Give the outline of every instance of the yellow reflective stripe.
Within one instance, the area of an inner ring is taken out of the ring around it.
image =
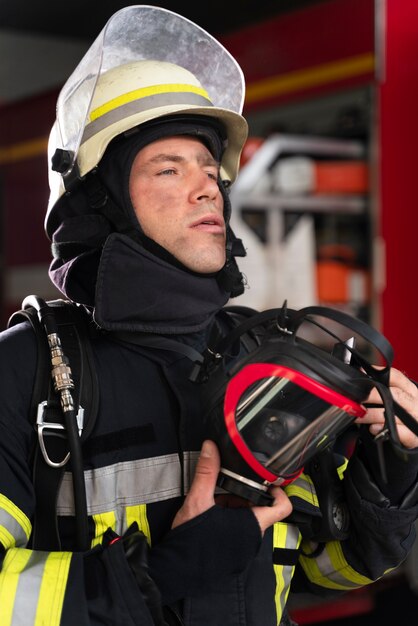
[[[71,553],[65,552],[53,552],[48,555],[46,560],[44,572],[40,590],[38,605],[34,626],[59,626],[61,620],[61,616],[71,559]]]
[[[3,526],[0,526],[0,543],[7,549],[11,548],[15,546],[15,539],[12,534],[8,531],[8,529]]]
[[[309,580],[325,588],[343,590],[347,590],[366,585],[375,581],[361,574],[355,570],[349,565],[344,556],[340,542],[334,541],[328,543],[325,547],[324,551],[316,558],[309,558],[301,555],[299,560]]]
[[[303,474],[291,483],[285,487],[285,491],[288,497],[297,497],[311,504],[316,507],[319,507],[319,504],[315,489],[312,480],[309,476]]]
[[[326,550],[329,555],[332,564],[335,571],[337,571],[347,579],[347,580],[360,586],[369,584],[373,582],[373,580],[359,573],[348,564],[344,556],[341,543],[337,541],[333,541],[326,546]]]
[[[337,467],[337,472],[340,479],[341,480],[343,479],[345,471],[348,465],[348,459],[344,459],[344,461],[341,465]]]
[[[276,607],[277,624],[280,623],[284,608],[286,603],[290,588],[291,581],[295,567],[290,565],[286,566],[274,563],[273,566],[275,574],[276,580],[275,603]],[[273,527],[273,548],[281,548],[298,550],[301,539],[301,534],[296,526],[290,525],[283,522],[276,522]]]
[[[109,527],[110,528],[116,531],[116,515],[114,511],[110,511],[92,515],[95,526],[95,535],[92,541],[92,547],[101,543],[103,538],[103,535]]]
[[[282,599],[282,595],[285,583],[283,573],[283,565],[273,564],[276,580],[275,602],[276,608],[277,622],[279,625],[283,610]],[[273,547],[281,547],[285,546],[286,540],[286,525],[282,523],[278,522],[274,524],[273,531]]]
[[[317,507],[319,506],[318,498],[317,498],[316,494],[311,492],[304,488],[296,485],[291,485],[286,488],[286,493],[289,497],[294,496],[292,497],[297,497]]]
[[[10,500],[3,494],[0,494],[0,509],[2,509],[7,513],[17,522],[24,532],[27,540],[29,540],[32,528],[31,523],[28,517]],[[5,546],[6,548],[9,546]]]
[[[208,93],[204,89],[194,85],[186,84],[160,84],[142,88],[123,94],[107,102],[90,112],[90,121],[94,121],[105,114],[123,105],[146,97],[164,93],[183,93],[185,92],[197,94],[209,99]]]
[[[26,566],[32,554],[32,550],[20,549],[12,549],[7,551],[4,558],[2,570],[0,572],[0,622],[1,626],[9,626],[12,619],[16,593],[19,580],[19,576]]]
[[[151,545],[151,534],[149,525],[147,517],[147,508],[146,504],[139,504],[141,505],[129,506],[126,507],[126,517],[127,527],[128,529],[133,522],[137,522],[139,529],[143,532],[147,539],[148,544]]]

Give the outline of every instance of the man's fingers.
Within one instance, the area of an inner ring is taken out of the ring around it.
[[[389,389],[394,400],[418,422],[418,391],[417,386],[400,371],[395,368],[391,368]],[[365,403],[366,409],[368,405],[377,405],[369,407],[364,417],[356,419],[356,423],[369,425],[370,433],[375,436],[380,433],[385,427],[383,403],[378,391],[375,387],[371,392]],[[395,419],[401,444],[408,448],[414,448],[418,447],[418,438],[396,415],[395,409]]]
[[[262,533],[270,526],[277,522],[282,520],[289,516],[292,511],[292,505],[289,499],[283,490],[279,487],[275,487],[270,490],[275,499],[273,506],[256,506],[252,508],[252,510],[256,517],[260,526]]]
[[[214,496],[220,465],[220,458],[218,449],[213,441],[208,440],[204,442],[198,461],[194,477],[190,490],[182,506],[175,517],[172,526],[174,528],[196,517],[210,508],[215,504]],[[272,487],[271,492],[275,499],[273,506],[255,506],[251,509],[258,521],[262,534],[271,525],[289,516],[292,510],[292,506],[285,492],[280,487]]]
[[[214,495],[217,479],[220,468],[220,459],[218,450],[214,442],[208,440],[203,443],[192,484],[184,502],[177,514],[172,525],[173,528],[193,518],[207,510],[215,504]]]

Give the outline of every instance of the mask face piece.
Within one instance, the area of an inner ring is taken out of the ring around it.
[[[364,407],[303,373],[282,365],[271,363],[254,363],[246,366],[230,381],[226,389],[224,404],[225,426],[231,441],[243,459],[260,478],[269,483],[282,484],[289,482],[295,478],[309,459],[328,445],[334,436],[340,433],[357,417],[362,417],[365,413]]]
[[[383,336],[365,323],[342,312],[322,307],[308,307],[299,311],[290,310],[285,307],[252,314],[231,306],[231,311],[248,317],[228,333],[213,339],[203,355],[202,363],[194,368],[191,379],[203,385],[203,403],[207,408],[205,417],[206,435],[218,445],[222,462],[217,486],[259,505],[270,505],[275,499],[269,491],[271,485],[285,485],[293,481],[327,450],[333,451],[335,443],[357,419],[365,415],[366,409],[363,405],[374,387],[378,388],[383,400],[388,429],[395,432],[389,400],[379,381],[389,370],[393,357],[392,347]],[[321,329],[333,342],[319,341],[315,343],[300,337],[298,331],[302,322]],[[375,368],[370,361],[370,350],[376,350],[383,359],[384,368]],[[338,335],[317,318],[334,321],[340,328]],[[354,346],[357,340],[361,348]]]

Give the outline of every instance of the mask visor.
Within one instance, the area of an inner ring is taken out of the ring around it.
[[[334,437],[342,432],[358,417],[362,417],[366,412],[363,406],[302,373],[284,366],[270,363],[260,363],[246,366],[231,380],[226,391],[224,405],[225,424],[230,438],[240,454],[249,466],[262,478],[271,483],[281,484],[286,481],[290,482],[301,470],[307,461],[330,444]]]

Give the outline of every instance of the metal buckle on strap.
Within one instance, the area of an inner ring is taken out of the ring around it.
[[[50,459],[46,448],[44,439],[45,435],[65,437],[65,426],[61,423],[44,421],[48,402],[43,400],[38,406],[36,422],[39,443],[45,461],[49,466],[57,468],[64,466],[68,461],[70,457],[69,451],[61,462],[55,462]],[[84,422],[84,410],[80,405],[77,415],[77,422],[79,437],[82,434]]]

